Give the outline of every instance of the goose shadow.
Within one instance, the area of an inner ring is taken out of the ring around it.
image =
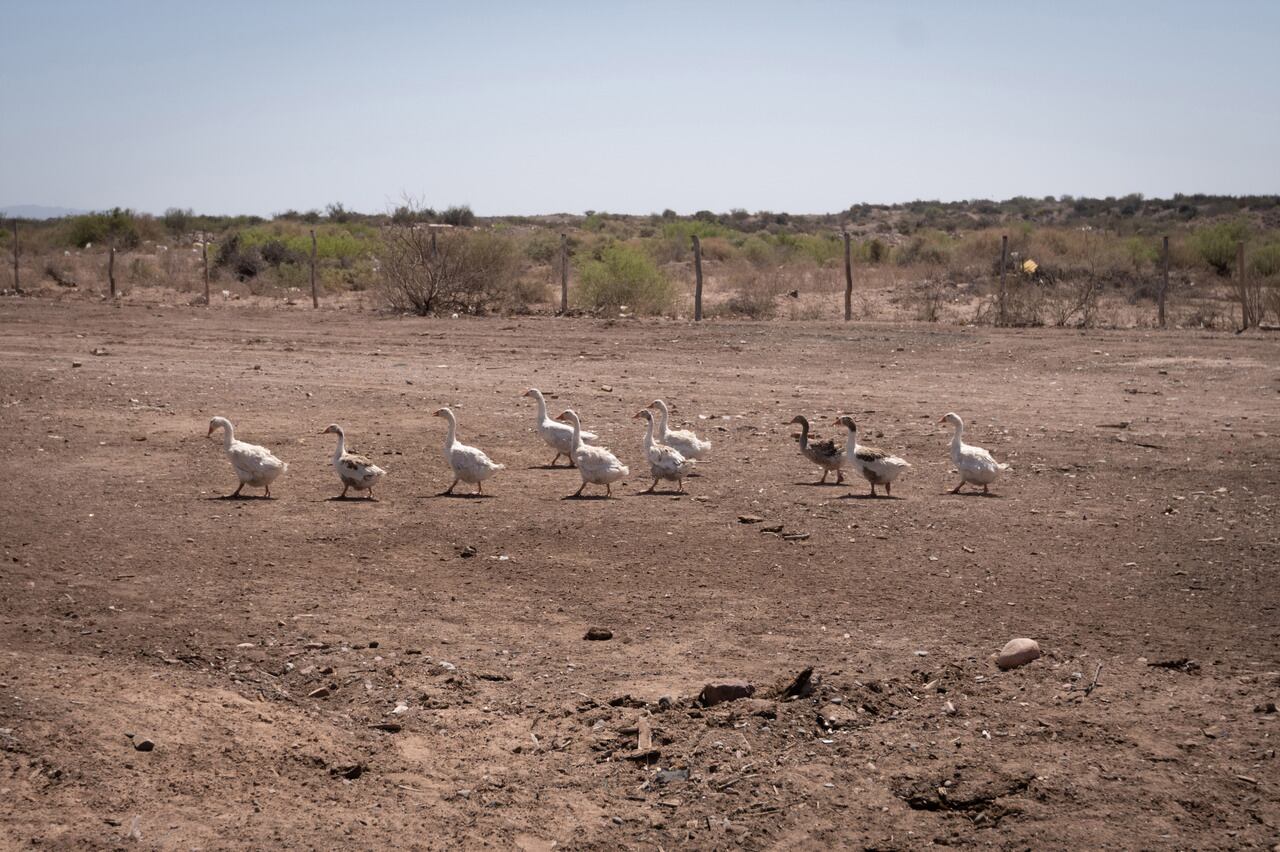
[[[897,501],[906,499],[906,498],[892,495],[860,493],[853,493],[840,495],[834,499],[845,500],[881,501],[886,500]]]
[[[353,497],[339,495],[325,498],[324,502],[334,503],[332,502],[360,504],[376,503],[380,501],[376,498],[371,496],[361,497]]]
[[[495,495],[472,492],[464,493],[460,493],[438,492],[430,496],[433,498],[468,500],[482,500],[495,499]]]
[[[526,468],[528,470],[575,470],[576,468],[571,465],[560,465],[545,464],[541,465],[532,465]]]
[[[560,498],[563,501],[604,501],[614,499],[610,494],[571,494]]]
[[[267,501],[274,501],[276,498],[263,495],[250,495],[242,494],[240,495],[216,495],[203,498],[208,501],[229,501],[236,502]]]
[[[845,488],[849,487],[848,483],[843,482],[825,481],[827,482],[806,480],[804,481],[797,481],[792,484],[797,486],[814,487],[840,487]]]
[[[643,490],[630,495],[637,497],[682,497],[689,496],[688,492],[684,492],[672,489],[667,490]]]
[[[1003,494],[990,492],[974,491],[968,491],[954,492],[949,490],[944,493],[948,496],[955,496],[969,498],[978,498],[1005,499]]]

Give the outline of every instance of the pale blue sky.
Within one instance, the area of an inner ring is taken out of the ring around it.
[[[1280,180],[1280,2],[634,2],[369,2],[6,2],[0,8],[0,205],[31,203],[96,208],[118,205],[156,212],[175,205],[204,212],[265,214],[338,202],[365,212],[385,210],[407,192],[436,207],[468,202],[480,215],[557,212],[764,209],[810,212],[840,211],[851,203],[1058,194],[1276,193]]]

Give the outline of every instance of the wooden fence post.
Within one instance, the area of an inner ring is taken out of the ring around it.
[[[210,289],[209,268],[207,247],[208,239],[207,232],[201,231],[201,238],[203,270],[204,300],[206,307],[210,306]]]
[[[569,276],[568,261],[568,253],[567,234],[563,233],[560,236],[560,257],[561,289],[560,312],[562,315],[567,314],[568,306],[568,280]]]
[[[110,247],[108,270],[109,285],[110,299],[116,299],[116,284],[114,274],[114,265],[116,254],[116,249],[114,245]]]
[[[1161,328],[1166,327],[1166,300],[1169,287],[1169,271],[1170,261],[1169,238],[1166,234],[1162,241],[1162,281],[1158,296],[1158,323]]]
[[[703,316],[702,305],[703,282],[702,259],[700,241],[698,235],[692,235],[692,245],[694,253],[695,275],[695,321],[701,321]]]
[[[1248,288],[1245,265],[1245,248],[1243,240],[1237,242],[1237,264],[1236,282],[1242,313],[1242,331],[1246,330],[1256,323],[1253,307]]]
[[[844,320],[849,322],[852,318],[852,290],[853,284],[851,262],[851,250],[850,235],[847,230],[843,232],[844,266],[845,276]]]
[[[19,254],[18,223],[16,219],[12,222],[13,236],[13,261],[14,289],[16,293],[21,293],[19,274]]]
[[[316,272],[317,250],[317,240],[315,230],[311,229],[310,233],[312,245],[310,260],[310,276],[311,292],[313,304],[313,309],[318,309],[318,298]]]
[[[1007,325],[1006,294],[1006,274],[1008,243],[1008,236],[1002,234],[998,302],[998,324],[1002,326]]]

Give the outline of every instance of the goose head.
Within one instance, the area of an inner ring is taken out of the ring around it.
[[[568,423],[572,425],[577,424],[580,422],[577,414],[571,409],[567,409],[560,413],[555,419],[559,421]]]
[[[633,415],[633,419],[644,419],[650,422],[653,420],[653,412],[646,408],[638,411]]]
[[[320,434],[331,434],[343,435],[344,433],[343,429],[337,424],[329,424]]]
[[[851,432],[857,432],[857,426],[853,419],[847,415],[843,415],[836,419],[835,424],[846,427]]]
[[[949,412],[942,417],[939,421],[940,424],[947,424],[956,427],[963,426],[963,421],[959,416],[953,412]]]
[[[788,422],[788,426],[793,424],[800,425],[803,427],[808,427],[808,420],[802,415],[796,415],[793,419]]]
[[[215,431],[220,428],[231,428],[231,423],[227,418],[219,416],[214,416],[210,421],[206,437],[212,436]]]
[[[451,420],[455,419],[453,412],[447,407],[442,407],[433,412],[432,416],[445,418],[447,420]]]
[[[668,413],[668,406],[662,399],[656,399],[647,406],[648,409],[654,409],[664,413]]]
[[[535,388],[528,388],[522,395],[522,397],[532,397],[537,398],[542,397],[541,391]]]

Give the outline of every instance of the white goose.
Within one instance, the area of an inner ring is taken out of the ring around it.
[[[344,430],[338,424],[330,424],[321,434],[328,434],[332,433],[337,435],[337,445],[332,458],[332,464],[345,489],[337,499],[345,499],[349,489],[367,492],[368,499],[374,499],[373,488],[385,475],[385,471],[363,456],[347,451]]]
[[[234,436],[234,427],[226,417],[216,416],[210,420],[207,437],[212,435],[218,428],[224,429],[224,452],[237,474],[240,484],[230,497],[238,497],[245,484],[255,488],[264,488],[266,497],[270,498],[270,486],[280,474],[287,470],[288,465],[264,447],[237,440]]]
[[[905,460],[873,447],[859,445],[857,438],[857,426],[850,416],[841,416],[835,423],[845,426],[849,432],[846,451],[849,464],[866,478],[871,486],[871,496],[876,496],[875,485],[884,484],[886,495],[891,496],[891,483],[905,470],[912,466]]]
[[[657,437],[660,443],[673,447],[686,458],[693,459],[702,458],[711,448],[711,441],[699,439],[692,430],[672,430],[668,429],[669,411],[667,404],[662,399],[657,399],[647,407],[657,410],[659,419],[657,425]]]
[[[629,475],[629,468],[605,448],[585,444],[581,438],[581,429],[579,416],[572,410],[565,410],[555,419],[570,424],[573,430],[573,444],[572,457],[582,479],[582,486],[571,496],[579,497],[587,484],[605,485],[607,496],[611,496],[611,484]]]
[[[1008,469],[1010,465],[997,462],[986,449],[963,443],[962,439],[964,428],[963,420],[956,413],[948,413],[938,422],[952,425],[955,429],[951,445],[951,458],[961,477],[961,481],[951,493],[958,493],[966,483],[983,486],[983,494],[989,494],[989,485],[997,479],[1000,473]]]
[[[568,425],[549,418],[545,399],[541,391],[535,388],[529,388],[522,396],[533,397],[537,403],[536,426],[537,432],[550,447],[558,451],[550,464],[554,467],[561,456],[568,456],[571,467],[574,463],[572,453],[573,429]],[[583,429],[580,436],[585,443],[594,443],[597,439],[597,434]]]
[[[787,425],[798,424],[802,430],[798,437],[800,453],[823,470],[822,477],[818,484],[825,484],[829,473],[834,471],[837,477],[835,485],[843,484],[843,468],[849,462],[846,454],[832,439],[810,442],[810,425],[806,417],[797,414]]]
[[[444,494],[452,494],[454,487],[461,481],[476,485],[477,493],[482,494],[482,482],[492,476],[498,471],[504,469],[505,465],[495,463],[482,451],[477,448],[460,443],[456,439],[456,416],[449,408],[443,407],[434,412],[434,416],[445,418],[448,424],[444,445],[444,455],[454,474],[454,480]]]
[[[659,480],[676,481],[680,493],[684,492],[683,482],[697,463],[692,459],[686,459],[676,448],[654,441],[654,416],[652,411],[644,409],[635,414],[633,418],[644,418],[647,422],[644,440],[644,449],[650,465],[650,471],[654,481],[644,493],[654,493]]]

